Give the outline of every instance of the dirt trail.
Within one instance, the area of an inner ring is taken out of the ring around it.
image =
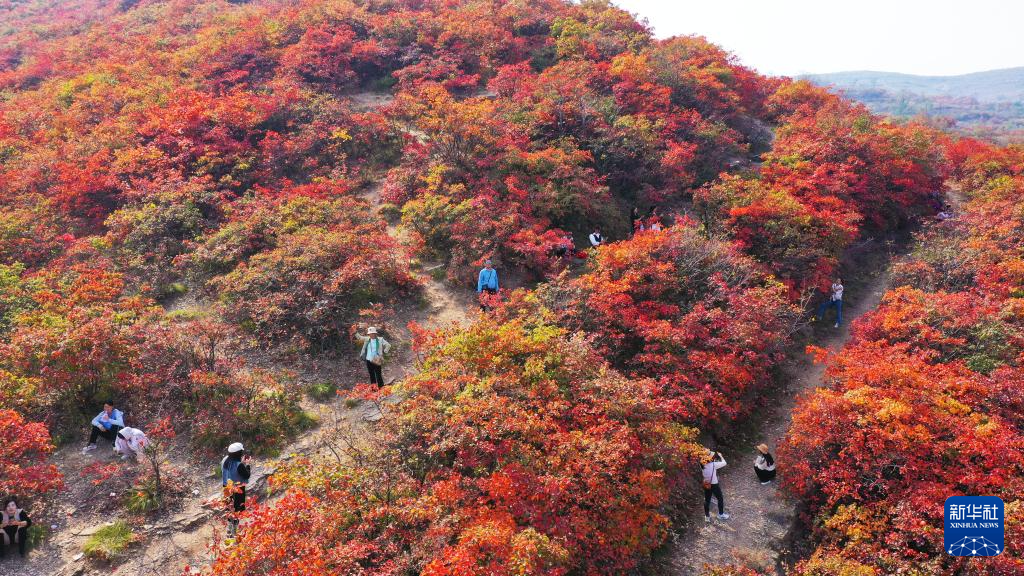
[[[114,463],[117,459],[109,450],[98,450],[85,456],[76,443],[60,449],[51,459],[65,476],[66,486],[54,499],[45,517],[36,514],[33,521],[54,527],[43,545],[31,552],[28,561],[8,558],[3,567],[23,576],[71,576],[112,573],[109,566],[82,558],[81,547],[89,536],[109,521],[129,518],[122,509],[120,487],[111,498],[109,485],[94,486],[90,479],[82,476],[82,469],[95,462]],[[210,545],[223,530],[223,521],[209,504],[220,497],[220,480],[212,474],[216,460],[196,458],[182,442],[171,451],[172,465],[181,470],[188,487],[175,508],[156,517],[142,519],[133,527],[140,540],[130,548],[127,559],[113,570],[118,574],[146,576],[180,574],[185,566],[201,567],[211,560]],[[388,383],[408,377],[416,371],[407,323],[413,320],[429,328],[468,323],[477,310],[472,290],[452,288],[430,274],[440,266],[433,266],[418,273],[424,284],[423,301],[402,303],[392,324],[395,352],[384,373]],[[374,406],[360,405],[348,408],[340,398],[324,403],[305,401],[303,408],[317,415],[320,426],[302,435],[283,449],[281,458],[257,458],[249,490],[259,500],[267,479],[280,462],[300,454],[329,453],[342,427],[346,433],[370,433],[366,427],[381,416]],[[269,354],[256,353],[246,358],[249,365],[293,369],[300,383],[335,382],[341,390],[366,379],[365,369],[353,354],[336,357],[313,355],[295,358],[284,364]],[[167,312],[203,311],[206,305],[191,291],[166,303]],[[366,188],[361,196],[376,209],[380,203],[381,182]],[[387,98],[374,95],[357,103],[373,108],[387,103]],[[141,474],[131,463],[122,467],[122,474]],[[399,229],[389,224],[388,233],[398,239]]]
[[[763,442],[769,445],[773,453],[790,425],[792,413],[798,397],[822,385],[825,367],[800,350],[795,350],[783,364],[781,384],[771,391],[763,409],[719,447],[728,465],[719,472],[727,511],[732,517],[726,521],[716,519],[716,502],[712,500],[712,522],[703,522],[703,496],[698,493],[692,494],[692,522],[684,527],[655,566],[656,574],[679,576],[700,575],[705,565],[717,566],[737,564],[769,572],[776,571],[781,574],[788,546],[788,536],[795,519],[795,503],[784,497],[778,489],[778,481],[768,485],[761,485],[752,469],[756,454],[755,446]],[[888,269],[886,268],[853,291],[847,286],[844,311],[844,325],[833,329],[831,311],[826,315],[827,321],[816,323],[811,343],[834,350],[839,349],[850,339],[850,322],[876,308],[888,285]],[[779,462],[779,476],[785,476],[786,462]]]

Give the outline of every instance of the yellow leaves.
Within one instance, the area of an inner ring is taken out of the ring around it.
[[[346,142],[352,140],[352,137],[348,130],[344,128],[337,128],[331,132],[331,138],[338,141]]]
[[[266,40],[270,46],[279,47],[283,45],[287,39],[287,31],[285,25],[279,21],[274,19],[266,19],[263,24],[263,29]]]
[[[900,419],[913,413],[913,411],[911,407],[901,402],[891,399],[885,399],[881,401],[882,406],[876,413],[877,418],[882,422],[889,422]]]
[[[856,505],[841,505],[832,516],[825,520],[825,526],[842,534],[848,539],[854,542],[869,540],[885,528],[885,519],[872,518],[869,511]]]
[[[113,86],[117,84],[117,80],[111,74],[89,72],[66,81],[60,85],[56,98],[59,104],[64,107],[70,107],[74,102],[78,94],[88,94],[92,96],[99,95],[105,87]]]
[[[871,567],[833,553],[826,553],[819,549],[806,563],[802,564],[796,574],[803,576],[878,576],[879,572]]]
[[[443,163],[438,163],[430,166],[426,173],[421,178],[426,188],[429,192],[436,193],[440,191],[445,181],[445,175],[451,168]]]
[[[999,422],[993,419],[991,420],[987,420],[975,427],[975,432],[979,438],[989,438],[994,436],[999,432],[1000,428]]]
[[[525,576],[538,573],[539,569],[551,567],[553,565],[562,565],[568,563],[570,556],[566,549],[546,536],[532,528],[528,528],[515,533],[510,542],[512,549],[509,563],[512,574]]]
[[[944,411],[951,415],[958,416],[969,414],[972,411],[970,407],[949,396],[944,395],[939,397],[936,401],[937,406]]]
[[[630,80],[641,82],[652,81],[652,72],[648,56],[644,54],[639,54],[631,52],[625,52],[613,58],[610,69],[611,74]]]

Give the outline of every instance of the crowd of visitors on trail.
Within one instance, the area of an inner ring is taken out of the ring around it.
[[[110,441],[114,450],[122,459],[141,458],[150,442],[144,431],[125,425],[124,413],[115,407],[113,399],[104,403],[102,411],[92,419],[88,444],[83,449],[84,454],[96,449],[99,438]],[[246,510],[246,487],[252,473],[252,456],[246,453],[242,442],[234,442],[228,447],[226,456],[220,462],[224,496],[229,508],[227,534],[228,541],[232,543],[237,536],[239,524],[239,514]],[[384,387],[383,363],[392,346],[379,332],[377,328],[360,322],[353,329],[354,338],[361,346],[358,357],[365,362],[371,384]],[[728,464],[721,453],[708,449],[701,463],[705,522],[711,522],[711,500],[717,501],[717,519],[726,520],[731,517],[725,510],[725,499],[718,473]],[[26,512],[19,508],[14,498],[8,498],[2,513],[3,544],[0,548],[0,557],[4,556],[7,547],[17,543],[20,552],[24,557],[27,541],[27,530],[31,523]],[[499,277],[491,259],[486,259],[478,275],[476,289],[483,311],[489,311],[500,289]],[[766,444],[756,446],[758,454],[754,462],[754,470],[758,480],[763,485],[770,484],[776,478],[776,463]],[[837,277],[832,284],[829,298],[819,306],[816,316],[820,320],[829,308],[835,308],[837,316],[835,326],[839,327],[842,322],[842,301],[844,288],[841,279]],[[656,208],[651,208],[647,218],[641,218],[639,208],[634,207],[631,214],[634,232],[661,230],[661,219]],[[596,226],[588,238],[591,247],[596,249],[607,241]],[[571,235],[566,235],[565,251],[574,250]]]

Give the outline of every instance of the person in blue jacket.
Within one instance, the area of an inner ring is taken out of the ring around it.
[[[83,453],[91,451],[96,449],[97,438],[102,437],[110,441],[112,446],[116,443],[117,434],[124,426],[123,413],[119,410],[114,408],[113,400],[107,400],[104,404],[103,409],[91,422],[91,427],[89,443],[83,449]]]
[[[245,511],[246,491],[246,485],[251,475],[251,456],[246,454],[242,443],[234,442],[228,448],[228,454],[221,461],[222,475],[222,484],[225,489],[226,496],[230,496],[231,506],[231,512],[228,519],[227,539],[236,539],[239,520],[236,514]]]
[[[492,295],[497,294],[499,287],[498,273],[493,267],[492,260],[486,259],[484,268],[480,270],[478,277],[477,290],[478,294],[486,293]],[[481,303],[481,309],[487,311],[489,308],[485,303]]]

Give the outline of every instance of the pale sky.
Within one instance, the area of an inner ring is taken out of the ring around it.
[[[742,63],[766,74],[789,75],[858,70],[884,71],[931,75],[950,75],[1024,65],[1024,1],[1015,0],[612,0],[620,7],[647,18],[659,38],[683,34],[698,34],[736,54]]]

